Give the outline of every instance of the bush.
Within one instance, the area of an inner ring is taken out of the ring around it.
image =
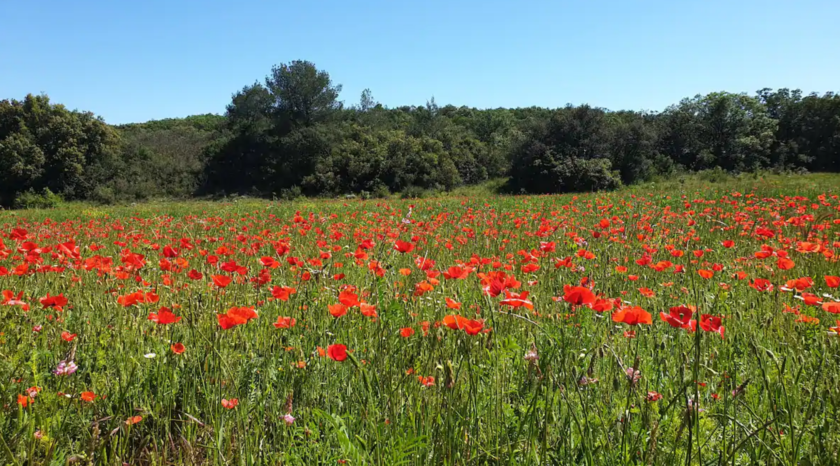
[[[109,186],[99,186],[93,190],[91,195],[90,200],[97,204],[106,205],[113,204],[117,202],[117,197],[114,191],[114,189]]]
[[[286,189],[282,189],[280,193],[280,199],[287,201],[293,201],[302,197],[303,197],[302,191],[299,186],[295,185],[290,188]]]
[[[426,190],[421,187],[412,185],[405,188],[400,194],[400,199],[408,199],[423,198],[426,194]]]
[[[698,174],[698,178],[702,181],[712,183],[716,183],[728,181],[733,178],[731,174],[720,167],[717,166],[712,169],[702,171]]]
[[[40,193],[36,193],[33,189],[20,193],[16,198],[14,202],[14,208],[19,209],[46,209],[58,207],[63,201],[62,197],[46,188]]]
[[[388,198],[391,194],[387,186],[383,184],[378,184],[373,190],[371,194],[373,198]]]
[[[584,192],[610,190],[620,187],[622,183],[619,174],[611,170],[611,162],[606,159],[583,159],[571,157],[562,159],[553,170],[562,192]]]

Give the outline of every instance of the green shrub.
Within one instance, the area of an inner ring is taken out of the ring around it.
[[[712,169],[702,171],[698,174],[698,178],[702,181],[712,183],[716,183],[728,181],[734,177],[730,173],[724,170],[721,167],[717,166]]]
[[[405,188],[400,194],[400,199],[409,199],[422,198],[426,196],[426,190],[421,187],[412,185]]]
[[[286,189],[282,189],[280,193],[280,199],[287,201],[292,201],[297,199],[303,197],[302,191],[300,187],[295,185],[290,188]]]
[[[611,162],[607,159],[584,159],[573,157],[569,157],[560,160],[553,168],[552,173],[555,178],[555,182],[559,192],[585,192],[614,190],[622,185],[620,175],[616,172],[611,170]]]
[[[95,188],[91,194],[90,200],[96,204],[107,205],[113,204],[117,202],[117,197],[115,193],[113,188],[109,186],[100,186]]]
[[[62,197],[46,188],[39,194],[32,189],[18,194],[14,202],[14,208],[19,209],[46,209],[58,207],[63,201]]]

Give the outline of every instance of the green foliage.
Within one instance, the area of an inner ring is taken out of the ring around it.
[[[513,155],[509,188],[514,192],[552,193],[615,189],[622,184],[620,175],[612,172],[611,152],[606,114],[603,110],[586,106],[570,107],[557,110],[547,123],[533,128],[529,134],[521,140]],[[628,148],[621,157],[629,157],[631,152]]]
[[[10,206],[20,193],[31,189],[37,192],[47,189],[68,199],[84,199],[109,175],[107,168],[118,155],[118,138],[115,131],[90,113],[70,111],[63,106],[51,104],[47,96],[34,96],[29,94],[22,101],[12,100],[0,101],[0,205]]]
[[[17,209],[48,209],[58,207],[63,201],[60,195],[54,193],[47,188],[38,194],[31,187],[29,190],[19,193],[15,199],[13,207]]]
[[[88,199],[103,203],[208,195],[223,197],[234,194],[272,198],[295,186],[306,196],[401,192],[411,186],[424,190],[446,191],[508,177],[508,191],[542,193],[614,188],[659,179],[683,170],[702,171],[717,167],[732,174],[770,168],[777,171],[840,171],[840,94],[803,95],[801,91],[761,89],[755,96],[718,92],[687,98],[659,113],[608,110],[584,105],[559,108],[480,109],[437,104],[433,97],[424,105],[389,108],[377,102],[367,88],[356,105],[345,107],[338,97],[342,87],[311,62],[300,60],[274,66],[264,80],[247,86],[234,93],[224,115],[205,114],[109,127],[89,113],[71,112],[41,96],[0,102],[0,206],[11,206],[20,191],[49,189],[67,199]]]

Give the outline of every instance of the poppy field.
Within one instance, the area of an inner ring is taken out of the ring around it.
[[[98,208],[79,205],[40,211],[0,212],[0,464],[376,464],[380,465],[469,464],[837,464],[840,441],[840,177],[811,175],[800,178],[743,179],[708,185],[674,183],[602,193],[553,196],[455,196],[423,199],[197,202]]]

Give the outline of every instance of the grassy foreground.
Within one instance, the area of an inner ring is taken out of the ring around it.
[[[418,200],[267,201],[168,203],[108,208],[70,206],[48,211],[0,212],[0,461],[4,464],[527,464],[837,464],[840,447],[840,277],[840,177],[831,174],[706,182],[694,179],[641,186],[609,194],[515,197],[470,195]]]

